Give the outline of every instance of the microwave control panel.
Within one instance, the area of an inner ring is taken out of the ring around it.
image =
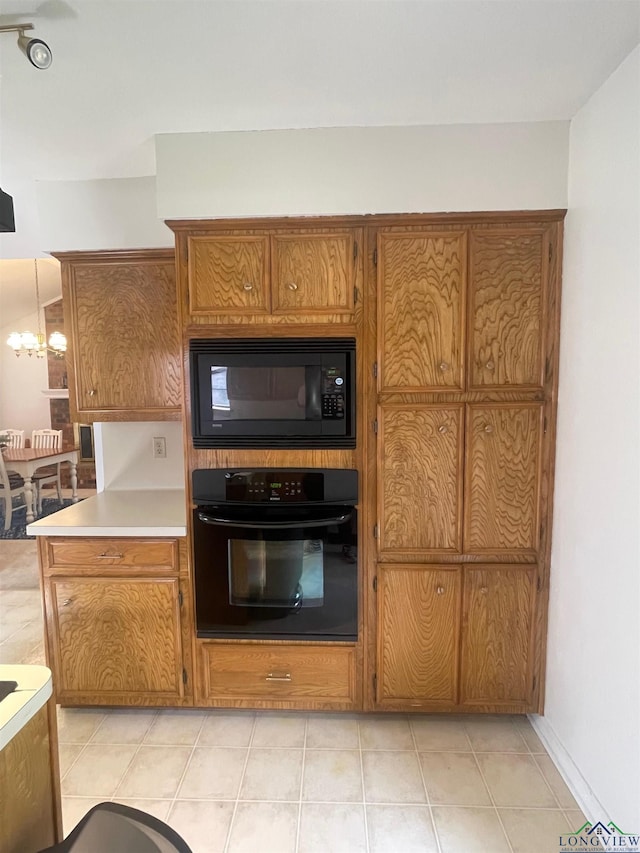
[[[344,419],[346,406],[345,399],[345,379],[344,372],[336,367],[328,366],[322,368],[322,419]]]

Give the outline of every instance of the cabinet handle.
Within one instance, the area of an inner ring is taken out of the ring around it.
[[[72,598],[67,598],[62,602],[62,606],[64,607],[68,607],[72,602]]]
[[[449,369],[449,365],[446,361],[442,361],[439,366],[439,369],[443,372],[447,371]]]
[[[479,588],[479,592],[484,595],[486,595],[488,591],[488,587],[484,586]]]
[[[266,681],[275,681],[290,682],[292,681],[292,677],[290,673],[282,673],[280,674],[271,672],[265,678]]]
[[[486,362],[485,367],[488,371],[493,371],[495,368],[495,363],[491,360],[490,360]]]
[[[298,285],[296,283],[292,282],[287,285],[287,286],[291,291],[295,291],[298,289]]]
[[[445,591],[443,586],[438,586],[436,589],[437,596],[438,595],[443,595]]]
[[[253,288],[253,284],[248,282],[247,282],[243,284],[243,289],[246,291],[251,291]]]
[[[443,424],[442,424],[438,427],[438,431],[440,434],[444,434],[448,432],[448,426]]]
[[[120,553],[113,554],[109,554],[104,553],[97,555],[99,559],[122,559],[125,555]]]
[[[87,395],[91,397],[95,395],[96,394],[96,390],[94,389],[89,389],[91,390],[87,391]]]
[[[484,432],[489,434],[493,432],[494,431],[494,427],[490,424],[485,424],[483,428]]]

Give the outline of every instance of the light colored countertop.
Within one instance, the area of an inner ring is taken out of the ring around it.
[[[0,665],[0,681],[14,681],[18,684],[17,689],[0,702],[0,750],[4,748],[12,739],[35,715],[45,704],[52,694],[51,672],[46,666],[28,665]]]
[[[181,489],[151,490],[107,490],[33,522],[27,526],[27,534],[38,536],[76,536],[80,537],[103,536],[141,537],[162,536],[186,536],[186,518],[185,493]]]

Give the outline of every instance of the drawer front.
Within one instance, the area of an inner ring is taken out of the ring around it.
[[[203,646],[206,698],[253,699],[321,699],[348,702],[355,698],[355,652],[354,648],[322,647],[263,646],[208,644]]]
[[[75,566],[112,568],[121,566],[131,567],[178,568],[177,540],[164,540],[117,538],[77,538],[71,539],[49,538],[47,543],[48,547],[48,564],[50,568],[66,568]]]

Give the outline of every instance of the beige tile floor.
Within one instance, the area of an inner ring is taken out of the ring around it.
[[[559,835],[579,828],[585,819],[526,718],[287,713],[240,711],[59,709],[59,734],[65,833],[69,831],[91,806],[106,799],[131,804],[170,823],[197,853],[359,853],[557,853]],[[0,663],[44,663],[35,545],[34,541],[0,541]]]

